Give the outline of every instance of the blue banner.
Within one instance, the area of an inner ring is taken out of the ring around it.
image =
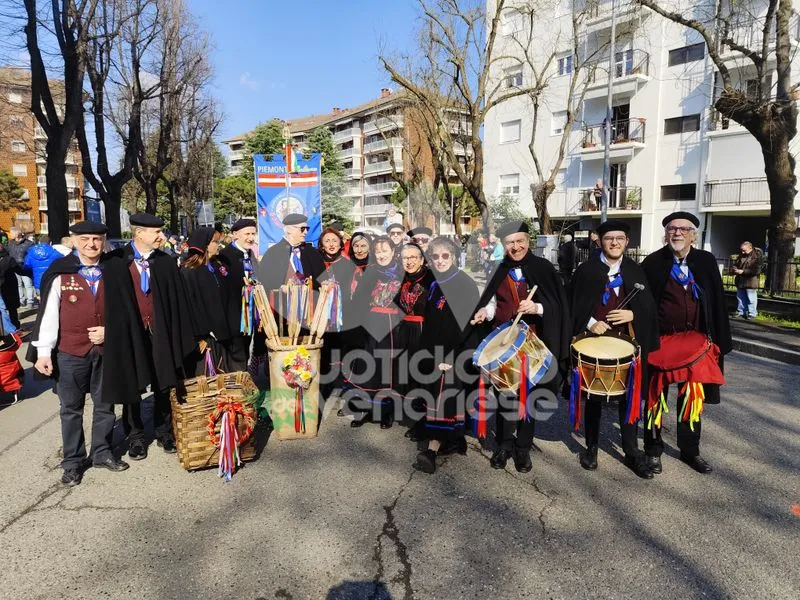
[[[259,252],[264,253],[271,246],[283,238],[282,220],[287,214],[298,213],[307,215],[309,228],[306,241],[316,245],[321,233],[321,211],[320,174],[321,154],[312,154],[308,160],[297,154],[297,171],[287,175],[286,163],[284,155],[275,154],[270,161],[265,160],[263,155],[253,155],[256,182],[257,210],[257,217],[259,236]]]
[[[98,223],[102,222],[101,209],[101,204],[98,200],[85,199],[85,220],[88,221]]]

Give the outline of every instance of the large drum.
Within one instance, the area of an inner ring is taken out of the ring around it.
[[[599,336],[587,331],[573,338],[571,349],[573,367],[580,371],[581,390],[590,394],[608,398],[625,394],[628,389],[630,370],[634,361],[639,357],[640,349],[633,339],[624,334],[604,335]]]
[[[512,322],[501,325],[482,341],[474,353],[472,362],[487,376],[498,391],[518,393],[522,379],[522,368],[525,363],[527,370],[526,378],[529,386],[536,385],[545,376],[554,360],[553,355],[530,327],[523,320],[516,323],[516,331],[509,343],[504,342]]]

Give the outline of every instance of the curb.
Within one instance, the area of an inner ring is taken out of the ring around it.
[[[800,365],[800,352],[783,348],[779,348],[768,344],[764,344],[756,341],[733,337],[733,348],[738,351],[752,355],[770,359],[789,364]]]

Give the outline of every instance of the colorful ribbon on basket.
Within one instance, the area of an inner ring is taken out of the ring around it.
[[[233,472],[242,464],[239,447],[251,437],[255,424],[255,418],[251,411],[247,410],[242,403],[228,400],[219,400],[215,409],[208,417],[207,428],[210,440],[219,450],[218,475],[230,482]],[[240,436],[237,426],[238,414],[244,419],[244,430]],[[215,431],[219,422],[219,434]]]

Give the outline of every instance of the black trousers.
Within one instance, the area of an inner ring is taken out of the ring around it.
[[[584,422],[586,446],[598,446],[599,432],[603,405],[608,403],[604,398],[588,398],[585,403]],[[633,456],[638,453],[637,436],[637,423],[631,424],[626,423],[627,402],[625,396],[621,396],[615,402],[618,406],[618,414],[623,450],[626,456]]]
[[[247,371],[249,362],[250,352],[251,336],[247,336],[240,334],[235,334],[232,339],[226,342],[227,363],[229,372],[242,371]]]
[[[85,357],[79,357],[61,352],[57,353],[58,378],[56,388],[60,403],[60,415],[63,450],[62,469],[79,469],[87,457],[83,424],[83,419],[86,394],[91,393],[93,405],[90,457],[95,463],[112,456],[112,439],[115,420],[114,405],[102,403],[102,354],[94,347]]]
[[[518,406],[516,397],[510,396],[506,397],[498,396],[498,405],[496,420],[496,438],[499,448],[506,450],[530,450],[533,442],[535,426],[535,415],[530,413],[527,419],[520,419],[518,415]],[[533,409],[534,401],[529,397],[530,412],[535,413]]]
[[[171,419],[171,408],[169,398],[169,390],[161,390],[153,384],[154,407],[153,412],[153,427],[155,437],[161,441],[173,438]],[[124,430],[130,442],[143,442],[145,435],[145,428],[142,418],[141,403],[127,404],[123,406],[122,419]]]
[[[675,411],[677,418],[677,445],[682,455],[688,458],[692,458],[699,455],[699,448],[701,433],[701,421],[694,423],[694,431],[690,428],[689,423],[682,420],[680,411],[682,400],[679,396],[676,403],[677,405]],[[660,456],[663,452],[663,442],[661,434],[661,428],[655,426],[651,429],[645,428],[643,437],[645,454],[649,456]],[[668,398],[669,388],[664,390],[665,397]],[[679,384],[679,389],[684,384]]]

